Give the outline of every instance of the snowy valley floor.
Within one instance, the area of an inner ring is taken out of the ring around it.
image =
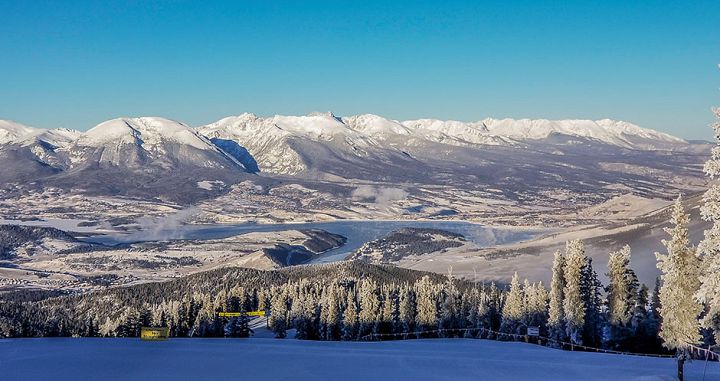
[[[275,380],[511,380],[672,380],[676,365],[672,359],[665,359],[562,351],[520,343],[457,339],[416,340],[388,342],[319,342],[254,338],[250,339],[174,339],[164,342],[144,342],[137,339],[12,339],[0,340],[0,378],[4,380],[64,380],[68,379],[103,380],[234,380],[238,379]],[[693,361],[686,366],[686,381],[701,380],[705,362]],[[720,363],[707,363],[706,381],[720,380]]]

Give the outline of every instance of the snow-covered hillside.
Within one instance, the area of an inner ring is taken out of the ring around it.
[[[36,132],[38,130],[33,128],[23,125],[19,123],[7,120],[0,120],[0,144],[6,144],[15,141],[20,138],[30,135]]]
[[[602,142],[627,148],[651,148],[646,145],[637,143],[639,139],[658,144],[687,144],[685,140],[663,133],[640,127],[628,122],[606,119],[594,121],[590,120],[551,120],[541,119],[537,120],[523,119],[518,120],[512,119],[486,119],[481,122],[487,129],[489,134],[504,136],[517,139],[543,139],[555,134],[559,134],[594,139]]]
[[[199,128],[203,134],[214,139],[231,140],[244,147],[256,159],[261,171],[283,174],[296,174],[309,168],[303,149],[318,143],[324,147],[331,146],[343,156],[373,156],[373,151],[398,151],[412,154],[425,149],[429,145],[457,146],[481,150],[488,146],[518,146],[558,135],[568,136],[617,147],[644,150],[686,145],[686,141],[667,134],[639,127],[627,122],[608,120],[539,120],[487,119],[475,122],[464,122],[449,120],[425,119],[398,121],[371,114],[365,114],[340,118],[330,113],[314,113],[307,116],[276,116],[265,118],[246,113],[233,117],[229,117]]]
[[[271,182],[293,176],[293,182],[321,182],[417,184],[455,188],[502,189],[505,197],[537,198],[540,192],[590,194],[602,201],[607,198],[597,195],[597,189],[609,192],[620,187],[647,195],[652,188],[660,192],[676,183],[694,187],[709,146],[689,143],[681,139],[623,122],[604,120],[485,120],[474,122],[428,119],[398,121],[371,114],[341,117],[328,113],[314,113],[304,116],[282,116],[262,117],[246,113],[197,128],[159,117],[121,118],[106,121],[85,132],[64,129],[41,130],[6,121],[0,123],[0,182],[19,184],[40,184],[101,194],[146,196],[178,199],[175,195],[184,194],[193,200],[221,193],[253,174],[256,181]],[[226,185],[217,187],[195,186],[206,182]]]
[[[219,149],[196,131],[179,122],[157,117],[143,117],[141,118],[120,118],[107,121],[100,124],[80,135],[72,147],[67,149],[71,167],[98,163],[102,164],[136,166],[152,163],[165,167],[171,167],[177,164],[191,164],[198,167],[207,167],[222,168],[233,165],[234,160]]]
[[[4,380],[88,379],[119,380],[198,380],[202,379],[301,380],[455,380],[519,381],[546,380],[565,381],[672,380],[677,368],[673,359],[564,351],[520,343],[455,339],[414,340],[390,342],[321,342],[253,338],[249,339],[173,339],[163,342],[144,342],[138,339],[22,339],[0,340],[0,367]],[[720,364],[713,362],[706,365],[701,360],[686,364],[686,380],[701,380],[705,371],[705,380],[720,380]]]
[[[60,147],[76,140],[82,134],[74,130],[63,128],[53,129],[47,130],[30,127],[8,120],[0,120],[0,145],[5,144],[18,144],[27,146],[38,142],[42,142],[56,147]]]
[[[232,141],[247,149],[262,170],[274,173],[285,174],[295,174],[306,169],[305,165],[301,157],[301,153],[293,149],[291,139],[296,138],[308,138],[314,141],[329,142],[336,136],[350,135],[351,131],[342,123],[331,116],[315,115],[295,117],[277,116],[270,118],[260,118],[253,114],[246,113],[238,116],[224,118],[212,124],[201,127],[200,132],[217,142]]]

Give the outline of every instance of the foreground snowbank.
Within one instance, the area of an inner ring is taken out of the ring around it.
[[[500,342],[481,340],[419,340],[388,342],[315,342],[292,340],[254,339],[175,339],[165,342],[143,342],[137,339],[0,339],[0,372],[3,380],[51,380],[74,379],[133,380],[257,379],[261,380],[298,379],[327,380],[471,380],[671,380],[676,369],[673,359],[664,359],[562,351],[520,343]],[[686,380],[701,380],[705,363],[697,361],[688,364]],[[708,363],[705,380],[720,380],[720,363]]]

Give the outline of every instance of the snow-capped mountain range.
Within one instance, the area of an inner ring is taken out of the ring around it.
[[[486,119],[474,122],[447,121],[432,119],[398,121],[371,114],[341,117],[328,113],[314,113],[304,116],[283,116],[261,117],[248,113],[222,119],[210,124],[193,128],[183,123],[157,117],[121,118],[106,121],[85,132],[63,129],[46,130],[29,127],[15,122],[0,120],[0,163],[7,167],[0,176],[0,182],[18,183],[51,179],[64,185],[89,189],[97,187],[121,190],[128,186],[144,187],[150,179],[158,182],[167,177],[215,181],[234,183],[254,173],[316,179],[337,179],[446,184],[450,181],[470,182],[482,178],[500,181],[549,171],[544,169],[533,172],[528,168],[541,162],[563,160],[557,157],[567,154],[578,155],[584,161],[592,150],[613,151],[613,155],[640,156],[678,150],[688,150],[691,144],[682,139],[621,121],[607,120],[572,120]]]

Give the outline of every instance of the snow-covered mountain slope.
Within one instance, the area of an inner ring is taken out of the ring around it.
[[[234,142],[246,149],[262,171],[279,174],[296,174],[308,169],[307,156],[313,154],[298,148],[304,142],[320,143],[340,156],[345,152],[352,152],[352,155],[360,159],[369,155],[369,149],[379,146],[369,135],[354,130],[330,113],[316,113],[305,116],[282,116],[278,115],[268,118],[260,118],[253,114],[244,113],[238,116],[225,118],[213,123],[199,128],[200,132],[220,146],[228,141]],[[239,156],[237,160],[246,160]]]
[[[246,113],[197,128],[191,128],[179,122],[157,117],[123,118],[109,120],[83,133],[70,130],[39,130],[8,122],[0,123],[4,143],[0,145],[1,182],[20,184],[51,183],[58,186],[92,192],[118,194],[136,191],[139,196],[151,194],[178,195],[183,188],[191,194],[218,194],[250,173],[262,173],[261,181],[274,182],[292,177],[295,182],[319,181],[403,183],[462,188],[485,187],[500,189],[508,195],[559,188],[587,192],[599,188],[628,187],[642,194],[651,193],[649,185],[682,179],[687,187],[697,187],[700,165],[709,149],[708,145],[688,143],[681,139],[623,122],[575,120],[567,121],[491,119],[471,123],[430,119],[398,121],[371,114],[340,118],[330,113],[315,113],[304,116],[282,116],[262,117]],[[196,184],[216,184],[198,188]]]
[[[195,199],[199,196],[216,194],[224,189],[225,185],[206,189],[197,187],[198,182],[207,181],[217,184],[232,184],[239,180],[248,172],[242,163],[193,129],[184,124],[163,118],[143,117],[139,118],[119,118],[104,122],[83,133],[65,129],[48,130],[13,128],[12,138],[0,146],[0,163],[6,166],[0,177],[0,182],[21,184],[26,183],[50,185],[73,189],[80,189],[90,193],[161,197],[178,201]],[[223,148],[234,149],[232,144]]]
[[[508,137],[514,139],[545,139],[554,134],[560,134],[591,139],[626,148],[647,149],[659,145],[663,146],[669,144],[688,144],[685,140],[663,133],[639,127],[631,123],[606,119],[596,121],[588,120],[552,120],[540,119],[536,120],[524,119],[517,120],[513,119],[486,119],[481,122],[489,134]],[[641,139],[646,144],[638,144]]]
[[[136,169],[155,167],[170,169],[179,165],[190,165],[202,168],[232,168],[240,165],[231,157],[214,145],[206,138],[184,124],[163,118],[152,117],[120,118],[103,122],[79,136],[72,146],[65,149],[68,155],[70,168],[92,165],[100,165],[123,166]]]
[[[401,122],[402,124],[411,128],[419,134],[423,136],[428,140],[444,144],[459,145],[466,145],[470,144],[481,145],[512,145],[516,143],[513,140],[503,136],[494,135],[490,134],[485,125],[480,122],[473,122],[445,121],[434,119],[419,119]]]
[[[6,144],[14,142],[24,137],[37,133],[38,129],[26,126],[19,123],[7,120],[0,120],[0,144]]]
[[[199,128],[200,132],[219,144],[233,142],[246,149],[238,159],[242,161],[250,157],[254,159],[261,172],[295,175],[302,172],[315,170],[323,159],[309,151],[325,150],[330,156],[324,158],[340,157],[342,162],[367,162],[374,159],[391,166],[397,161],[397,155],[404,155],[416,158],[432,153],[439,154],[439,158],[454,154],[457,146],[467,150],[484,151],[492,147],[523,147],[540,143],[556,145],[578,144],[571,139],[579,139],[584,142],[602,144],[617,148],[643,150],[668,149],[687,146],[687,141],[662,133],[642,128],[629,123],[609,120],[592,121],[586,120],[563,120],[559,121],[537,120],[488,119],[476,122],[445,121],[433,119],[423,119],[404,121],[391,120],[377,115],[367,114],[338,118],[331,113],[321,114],[316,113],[305,116],[276,116],[264,118],[248,113],[233,117],[229,117]],[[312,164],[310,157],[317,159]]]
[[[95,194],[129,195],[141,197],[158,197],[178,202],[188,202],[222,192],[226,186],[241,181],[247,172],[240,162],[193,129],[179,122],[157,117],[119,118],[104,122],[82,134],[70,145],[56,150],[66,159],[63,171],[49,179],[53,185],[65,188],[73,186]],[[204,181],[220,185],[208,188],[196,186]]]
[[[35,133],[23,137],[19,142],[21,145],[30,145],[34,143],[45,143],[57,148],[69,146],[83,134],[79,131],[63,128],[57,128],[59,129],[43,130],[39,130]]]

